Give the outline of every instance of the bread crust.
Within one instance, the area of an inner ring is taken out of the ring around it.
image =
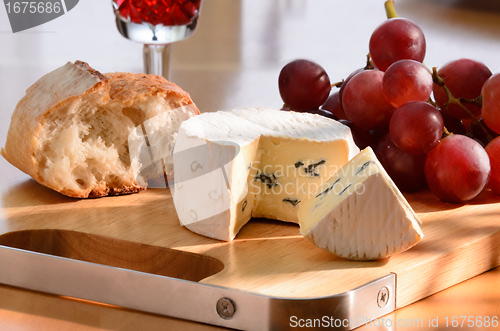
[[[189,94],[174,83],[167,81],[163,76],[118,72],[104,74],[110,86],[109,95],[112,103],[117,104],[121,107],[130,107],[135,105],[147,103],[148,99],[156,96],[167,101],[167,107],[171,110],[182,106],[193,105],[190,109],[194,115],[200,114],[199,110],[194,104]],[[153,117],[162,113],[152,106],[147,113],[135,115],[133,114],[127,114],[133,121],[136,126]]]
[[[169,97],[176,98],[180,106],[187,105],[193,103],[190,97],[190,95],[175,84],[166,80],[164,77],[155,75],[138,74],[119,72],[113,73],[106,73],[105,76],[108,80],[110,87],[109,95],[113,102],[119,103],[124,106],[128,106],[132,104],[152,96],[160,94],[165,97]]]
[[[19,101],[12,116],[5,147],[1,149],[0,153],[8,162],[15,166],[41,184],[68,196],[80,198],[134,193],[146,189],[135,181],[116,186],[110,185],[99,185],[88,192],[65,189],[53,183],[46,182],[39,172],[39,165],[35,154],[41,147],[37,137],[42,129],[44,122],[51,113],[68,103],[77,102],[87,95],[96,94],[96,100],[104,105],[110,105],[123,108],[139,103],[147,103],[148,98],[156,97],[165,98],[172,107],[163,111],[169,111],[179,106],[194,104],[189,95],[179,87],[160,76],[126,73],[111,73],[103,75],[98,71],[91,68],[87,63],[80,61],[69,62],[63,66],[45,75],[26,90],[26,95]],[[162,111],[155,110],[137,117],[143,120],[153,117]],[[192,107],[194,114],[199,114],[197,107]]]
[[[86,94],[94,93],[99,90],[109,91],[106,78],[83,62],[77,60],[74,64],[69,62],[65,65],[43,76],[26,90],[26,94],[18,103],[11,118],[11,123],[9,128],[5,147],[1,151],[1,155],[10,163],[29,175],[41,184],[56,189],[43,180],[38,172],[38,168],[34,153],[38,143],[36,137],[41,130],[44,119],[50,112],[59,107],[64,103],[69,102]]]

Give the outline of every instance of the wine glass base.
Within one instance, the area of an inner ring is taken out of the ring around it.
[[[150,45],[164,45],[179,41],[186,39],[192,35],[197,27],[198,17],[197,15],[190,23],[185,25],[165,26],[160,24],[155,26],[147,23],[135,23],[125,20],[118,15],[116,17],[116,24],[119,31],[124,37],[133,41]]]

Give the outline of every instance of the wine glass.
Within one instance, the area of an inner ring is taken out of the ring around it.
[[[111,0],[116,18],[116,24],[119,31],[124,37],[136,42],[143,43],[144,70],[146,74],[151,74],[160,75],[168,79],[170,54],[170,44],[177,41],[183,40],[191,36],[194,32],[196,28],[200,12],[201,0]]]

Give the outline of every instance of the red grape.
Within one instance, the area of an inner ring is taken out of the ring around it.
[[[437,144],[443,133],[444,126],[442,117],[439,111],[433,106],[426,102],[420,101],[411,101],[406,103],[395,111],[390,121],[390,134],[393,141],[396,146],[407,153],[416,154],[423,154],[428,152]]]
[[[467,131],[469,130],[470,126],[473,122],[474,120],[471,118],[467,119],[462,119],[463,124]]]
[[[352,72],[343,82],[339,91],[339,100],[341,105],[342,105],[342,101],[343,93],[345,89],[345,87],[352,77],[353,77],[357,74],[364,71],[364,69],[363,68],[359,68]]]
[[[445,84],[455,98],[475,99],[481,94],[481,90],[484,83],[492,74],[491,72],[483,63],[469,59],[458,59],[444,64],[438,71],[438,76],[443,79]],[[457,105],[453,104],[449,105],[448,109],[445,108],[445,104],[449,99],[444,89],[436,84],[434,84],[433,91],[436,102],[443,111],[451,116],[463,119],[471,117],[466,112]],[[480,116],[481,109],[478,105],[464,102],[463,105],[468,109],[476,116]]]
[[[487,131],[492,138],[499,136],[499,135],[490,129],[486,126],[483,119],[479,119],[478,123],[476,125],[476,122],[472,122],[469,126],[468,132],[470,136],[477,140],[484,146],[488,145],[489,141],[488,137],[481,126],[485,127]]]
[[[331,89],[329,77],[323,68],[315,63],[304,59],[300,59],[291,62],[283,67],[279,75],[278,83],[281,97],[285,104],[295,111],[304,111],[320,107],[327,99]]]
[[[382,82],[383,93],[389,103],[394,107],[399,107],[409,101],[418,100],[423,101],[427,101],[432,93],[433,83],[432,76],[428,70],[419,62],[412,60],[400,60],[390,65],[385,72]]]
[[[380,140],[385,137],[385,135],[389,133],[389,128],[388,126],[386,127],[374,130],[370,130],[375,140],[375,141],[377,145]]]
[[[404,152],[395,146],[388,133],[379,142],[375,149],[376,155],[380,162],[391,178],[401,191],[408,192],[415,192],[423,189],[426,185],[424,170],[424,166],[427,154],[415,155]]]
[[[490,160],[491,172],[488,184],[488,186],[491,190],[497,194],[500,194],[500,137],[497,137],[490,142],[486,147],[486,151],[488,155]]]
[[[380,128],[388,125],[391,116],[395,109],[387,102],[382,92],[382,80],[384,73],[377,70],[366,70],[353,76],[345,86],[342,101],[342,106],[347,117],[357,126],[364,129],[369,130]]]
[[[497,73],[488,79],[483,86],[481,94],[482,96],[482,116],[484,121],[488,127],[500,135],[500,73]]]
[[[338,120],[338,117],[328,110],[324,109],[314,109],[306,111],[309,113],[315,114],[335,120]]]
[[[351,129],[352,136],[355,143],[359,148],[360,150],[364,149],[369,146],[373,148],[375,148],[375,139],[371,132],[358,127],[352,123],[353,122],[345,119],[340,119],[339,122],[347,126]]]
[[[461,134],[465,135],[467,133],[467,129],[464,124],[462,120],[455,117],[453,117],[443,112],[441,112],[444,121],[444,125],[448,131],[448,132],[456,134]]]
[[[347,115],[346,117],[344,110],[342,108],[339,97],[339,91],[337,90],[332,92],[326,101],[320,108],[328,111],[335,115],[338,119],[347,119]]]
[[[462,135],[453,134],[443,139],[427,155],[427,159],[425,163],[425,176],[428,184],[432,192],[441,200],[445,202],[449,202],[460,203],[468,201],[476,197],[483,189],[487,183],[490,172],[490,164],[488,155],[483,147],[476,141],[466,136]]]
[[[426,45],[425,38],[423,32],[416,24],[409,20],[404,18],[392,18],[385,21],[376,28],[372,34],[369,43],[369,50],[371,58],[376,68],[384,72],[392,63],[402,59],[412,59],[421,63],[425,57]]]

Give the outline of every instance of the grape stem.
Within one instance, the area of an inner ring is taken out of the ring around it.
[[[375,69],[371,60],[371,57],[369,53],[366,56],[366,64],[364,68],[362,69],[366,70],[370,70]]]
[[[449,136],[453,134],[453,133],[448,131],[446,127],[444,127],[442,138],[442,139]]]
[[[480,94],[478,97],[474,99],[462,98],[463,97],[459,98],[459,99],[461,103],[468,103],[477,105],[478,107],[482,107],[482,97]]]
[[[398,17],[398,16],[395,9],[394,2],[393,0],[389,0],[385,2],[384,5],[386,12],[387,18],[389,19]]]
[[[468,99],[458,98],[458,99],[454,97],[442,78],[438,76],[437,71],[437,67],[433,67],[432,74],[433,82],[435,83],[444,89],[448,97],[448,101],[444,105],[445,109],[449,109],[448,108],[450,104],[455,104],[467,113],[472,119],[474,123],[479,126],[486,135],[487,140],[490,141],[493,139],[487,130],[484,125],[481,124],[473,113],[469,109],[464,106],[462,102],[468,102],[477,104],[481,102],[481,96],[476,99]]]
[[[436,102],[430,97],[429,98],[427,102],[434,106],[434,107],[438,108],[438,106]]]

